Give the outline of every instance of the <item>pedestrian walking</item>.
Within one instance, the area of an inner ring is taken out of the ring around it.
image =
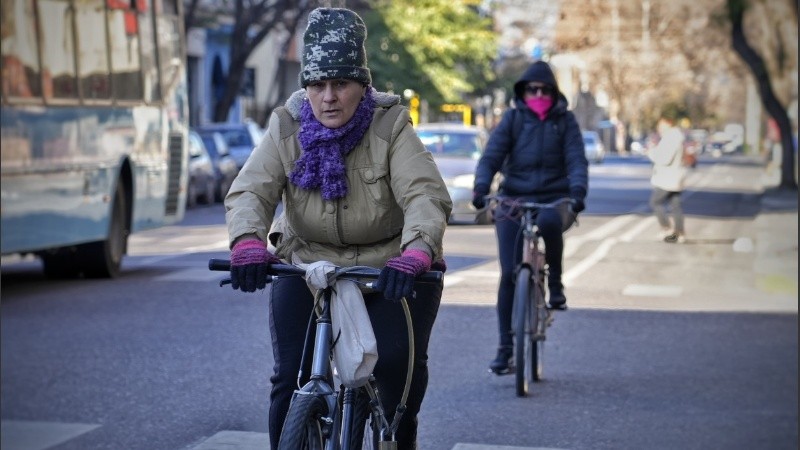
[[[659,142],[648,152],[648,156],[653,164],[651,182],[653,189],[650,199],[650,205],[659,223],[661,229],[658,238],[669,243],[682,243],[686,241],[681,196],[684,186],[687,170],[683,163],[684,141],[684,133],[676,126],[674,118],[665,116],[659,120],[657,127],[660,137]],[[672,222],[667,213],[668,205],[672,216]]]

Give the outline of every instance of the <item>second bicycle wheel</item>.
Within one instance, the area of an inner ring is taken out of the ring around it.
[[[537,344],[534,338],[536,327],[536,317],[538,310],[535,306],[535,293],[536,287],[532,284],[531,269],[527,267],[522,267],[517,274],[515,289],[513,310],[515,343],[514,351],[515,355],[515,366],[516,394],[520,397],[528,395],[529,383],[536,380],[539,355]]]
[[[531,326],[532,328],[532,334],[530,368],[533,381],[542,381],[545,336],[546,318],[547,313],[545,299],[545,277],[543,273],[539,271],[539,282],[532,286],[532,292],[533,296],[532,301],[533,310]]]
[[[286,417],[277,450],[323,450],[324,446],[323,432],[319,418],[326,413],[327,407],[323,398],[312,394],[297,394],[293,398]]]

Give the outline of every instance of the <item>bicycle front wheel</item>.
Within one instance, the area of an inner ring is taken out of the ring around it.
[[[526,396],[529,391],[530,383],[538,379],[539,351],[535,337],[538,310],[535,306],[535,294],[536,288],[532,282],[531,275],[531,269],[523,266],[518,273],[515,287],[513,316],[514,320],[515,348],[515,366],[516,394],[520,397]]]
[[[322,425],[320,418],[326,414],[327,406],[323,398],[312,394],[298,394],[293,398],[286,417],[277,450],[324,450],[324,439]]]

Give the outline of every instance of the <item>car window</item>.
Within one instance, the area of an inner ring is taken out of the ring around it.
[[[220,151],[217,149],[217,144],[213,134],[201,133],[201,138],[205,145],[210,155],[217,157]]]
[[[193,133],[189,133],[189,153],[190,157],[195,158],[201,156],[203,153],[203,144],[198,136]]]
[[[481,147],[479,138],[477,134],[452,132],[440,132],[424,130],[419,130],[418,135],[422,142],[429,151],[435,155],[459,156],[472,157],[481,151]]]

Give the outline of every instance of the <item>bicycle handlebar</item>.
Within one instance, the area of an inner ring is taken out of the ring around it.
[[[561,198],[549,203],[543,203],[528,201],[523,201],[509,197],[493,196],[487,196],[486,199],[496,201],[500,203],[507,202],[518,208],[527,209],[539,209],[556,208],[561,205],[573,201],[567,197]]]
[[[268,275],[305,275],[306,270],[293,265],[285,264],[269,264]],[[377,279],[380,273],[380,269],[362,266],[345,268],[346,274],[355,277],[369,279]],[[417,282],[433,283],[441,282],[443,278],[443,272],[439,271],[429,271],[417,277]],[[214,271],[230,271],[230,260],[213,258],[209,260],[209,270]]]

